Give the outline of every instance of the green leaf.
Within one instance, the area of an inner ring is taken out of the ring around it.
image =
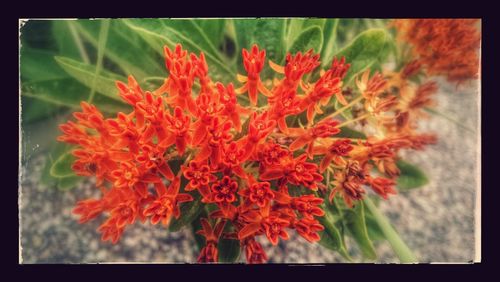
[[[163,46],[166,45],[172,48],[178,43],[182,44],[184,48],[191,52],[204,52],[210,70],[209,71],[213,79],[225,82],[232,81],[236,74],[235,70],[230,67],[224,60],[223,56],[208,38],[200,27],[191,20],[179,20],[141,19],[128,19],[123,21],[141,36],[163,57]]]
[[[378,225],[394,251],[402,263],[413,263],[417,262],[417,258],[409,248],[404,242],[399,235],[391,225],[386,217],[378,210],[369,197],[365,197],[364,202],[368,211],[369,209]]]
[[[169,231],[174,232],[179,231],[183,227],[189,224],[197,218],[200,214],[203,209],[202,208],[203,204],[201,202],[201,198],[197,192],[193,196],[194,200],[190,202],[182,204],[180,209],[181,211],[181,217],[178,219],[173,218],[169,225]]]
[[[54,53],[52,52],[38,49],[34,49],[27,47],[22,46],[21,51],[20,62],[21,82],[29,82],[33,83],[67,78],[70,77],[56,62],[54,59]]]
[[[322,29],[318,26],[314,25],[307,28],[303,30],[293,42],[290,47],[288,51],[293,54],[297,52],[306,52],[312,48],[315,53],[320,53],[322,48],[323,40],[323,34]]]
[[[67,191],[76,187],[78,183],[82,180],[82,178],[78,176],[74,176],[70,177],[66,177],[60,178],[58,179],[57,188],[63,191]]]
[[[89,59],[83,46],[83,43],[76,30],[74,23],[77,21],[69,20],[57,20],[52,22],[52,30],[53,36],[57,44],[58,50],[59,55],[81,60],[88,63]]]
[[[45,118],[55,113],[59,110],[59,107],[49,103],[29,97],[23,95],[21,98],[21,117],[23,125],[29,123],[35,122]]]
[[[226,20],[224,19],[193,19],[194,23],[198,25],[206,36],[212,43],[216,48],[219,48],[222,42],[224,35]]]
[[[323,30],[324,42],[321,54],[322,68],[325,68],[330,65],[333,57],[333,54],[336,53],[338,47],[337,40],[337,31],[339,19],[327,19]]]
[[[384,234],[377,223],[373,215],[366,209],[365,212],[365,218],[366,226],[369,238],[373,241],[381,241],[386,239]]]
[[[427,177],[422,170],[415,166],[407,162],[399,159],[396,163],[397,167],[400,169],[401,173],[397,180],[397,186],[400,191],[405,191],[416,188],[421,187],[429,182]]]
[[[105,52],[105,57],[118,65],[125,74],[134,76],[139,81],[149,76],[165,76],[166,72],[163,58],[158,55],[147,43],[144,39],[121,20],[111,20]],[[86,40],[88,40],[93,46],[97,48],[100,28],[100,22],[97,20],[80,20],[75,23],[78,30]]]
[[[341,132],[334,136],[337,137],[361,139],[366,139],[367,137],[364,133],[350,128],[346,126],[340,128]]]
[[[122,81],[128,80],[124,77],[104,70],[100,71],[98,76],[95,75],[95,71],[96,67],[92,65],[86,64],[66,57],[62,57],[56,56],[55,59],[57,63],[73,77],[81,83],[90,88],[95,87],[95,91],[115,100],[122,101],[118,94],[118,90],[116,89],[115,82],[119,80]]]
[[[302,32],[305,19],[299,18],[293,18],[288,20],[287,24],[286,37],[286,42],[287,50],[289,50],[292,44],[299,34]]]
[[[252,45],[255,42],[259,47],[261,49],[266,49],[266,59],[275,62],[280,62],[284,59],[285,55],[285,40],[284,42],[285,34],[285,26],[286,22],[285,19],[257,19],[256,22],[256,26],[254,30],[253,39]],[[269,68],[264,68],[262,76],[265,77],[270,78],[276,73]]]
[[[239,240],[225,239],[224,238],[219,240],[218,246],[219,256],[219,261],[225,263],[232,263],[236,261],[240,255],[241,249]]]
[[[353,237],[362,252],[363,256],[371,260],[375,260],[377,257],[373,244],[369,237],[367,229],[365,220],[364,207],[363,202],[358,201],[355,206],[351,209],[347,209],[342,211],[344,219],[343,221],[347,229]]]
[[[325,227],[325,230],[319,232],[321,239],[319,242],[319,244],[326,248],[337,252],[341,255],[348,260],[352,260],[351,259],[346,249],[344,241],[339,229],[335,226],[334,222],[334,218],[330,210],[323,208],[325,211],[325,215],[318,218],[319,222]]]
[[[45,164],[40,181],[44,185],[51,188],[56,188],[65,191],[75,187],[83,178],[75,175],[74,173],[70,174],[66,172],[64,177],[56,177],[51,174],[52,169],[56,161],[61,158],[70,151],[71,146],[60,143],[56,143],[47,154],[48,157]],[[72,164],[68,164],[69,166]]]
[[[84,86],[73,78],[66,78],[64,79],[60,79],[37,82],[28,82],[22,83],[22,95],[28,97],[43,101],[58,106],[65,106],[77,110],[81,109],[80,106],[81,101],[87,101],[89,95],[88,88]],[[109,113],[114,113],[127,110],[129,106],[123,103],[104,96],[100,95],[95,97],[93,102],[101,111]]]
[[[30,97],[26,99],[27,103],[22,105],[23,115],[29,121],[43,118],[56,111],[58,107],[64,106],[75,109],[80,109],[80,101],[87,101],[89,94],[89,89],[74,79],[55,61],[53,52],[23,47],[21,49],[21,93],[23,97]],[[114,113],[118,111],[122,111],[128,108],[123,102],[111,99],[101,95],[94,98],[94,103],[101,111]],[[30,105],[35,98],[38,102],[35,103],[41,107],[46,106],[43,110]],[[46,115],[38,113],[30,113],[31,110],[45,112]],[[31,114],[33,118],[29,117]]]
[[[72,165],[75,160],[75,158],[70,150],[69,150],[59,156],[54,162],[50,170],[50,173],[53,177],[62,178],[68,177],[75,176],[75,174],[71,168]]]
[[[228,239],[224,238],[220,238],[218,243],[219,261],[225,263],[233,263],[239,258],[241,250],[240,241],[238,240]],[[229,222],[227,222],[224,228],[224,233],[229,232],[234,232],[233,225]]]
[[[383,60],[387,54],[387,43],[390,39],[390,35],[384,29],[369,29],[360,34],[348,45],[334,55],[338,58],[345,57],[347,63],[352,64],[344,79],[346,86],[358,74],[370,67],[377,62]]]

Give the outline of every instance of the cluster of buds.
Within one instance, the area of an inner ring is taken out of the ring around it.
[[[317,242],[324,227],[317,220],[325,214],[323,206],[325,200],[332,201],[336,194],[341,194],[347,206],[351,207],[365,195],[367,187],[384,198],[395,193],[394,185],[400,171],[395,164],[400,149],[421,149],[423,145],[435,142],[434,136],[416,134],[414,123],[419,109],[428,103],[428,95],[437,90],[430,85],[419,86],[413,91],[394,93],[394,88],[405,89],[407,76],[397,75],[398,79],[387,79],[379,73],[372,75],[367,71],[356,82],[357,90],[343,91],[343,80],[351,66],[342,58],[335,58],[328,70],[320,71],[316,81],[307,81],[320,64],[318,55],[311,50],[305,53],[287,54],[285,67],[268,61],[270,67],[283,77],[272,82],[261,78],[260,73],[266,64],[266,53],[255,45],[249,50],[243,49],[243,62],[247,75],[236,76],[242,84],[237,90],[231,83],[226,85],[211,80],[204,54],[190,54],[179,45],[173,50],[165,46],[165,61],[169,74],[162,86],[154,91],[145,91],[131,75],[127,83],[116,82],[119,94],[132,108],[130,113],[118,113],[115,118],[105,118],[96,107],[82,102],[82,112],[73,113],[77,122],[70,121],[60,126],[63,133],[57,140],[77,145],[73,153],[76,159],[72,168],[78,175],[96,177],[96,185],[102,192],[102,198],[81,200],[74,210],[82,224],[103,214],[108,217],[99,228],[103,239],[116,243],[127,226],[138,220],[168,226],[171,221],[183,217],[180,207],[198,199],[205,205],[216,206],[203,218],[199,218],[202,228],[197,232],[206,238],[206,244],[198,257],[198,262],[217,262],[219,238],[238,239],[249,263],[263,263],[268,258],[257,237],[265,237],[274,245],[289,238],[289,231],[294,230],[309,243]],[[365,140],[337,136],[351,123],[375,128],[377,133]],[[360,107],[352,119],[340,118],[340,114],[353,106]],[[342,107],[327,115],[325,111],[332,108],[331,98],[336,99]],[[258,99],[260,94],[267,97],[267,102]],[[300,192],[291,194],[291,188]]]
[[[419,63],[425,66],[427,75],[445,75],[450,82],[456,82],[460,83],[470,79],[474,79],[478,78],[480,69],[479,64],[479,50],[481,38],[478,19],[400,19],[392,21],[391,25],[396,27],[398,40],[402,42],[406,42],[411,44],[412,48],[410,56],[417,59]]]

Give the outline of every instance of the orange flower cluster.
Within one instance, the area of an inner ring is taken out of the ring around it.
[[[384,198],[396,193],[394,187],[399,171],[395,164],[398,150],[407,148],[418,149],[435,141],[433,136],[415,134],[415,111],[427,104],[426,97],[435,90],[432,85],[422,86],[413,92],[400,73],[397,79],[386,79],[380,74],[370,75],[368,70],[356,83],[360,93],[358,98],[344,97],[342,80],[351,66],[342,59],[334,59],[329,69],[319,73],[319,78],[311,83],[306,78],[320,65],[319,58],[311,49],[308,53],[287,54],[285,67],[269,62],[271,68],[284,76],[272,82],[260,79],[260,74],[265,64],[265,52],[254,45],[250,51],[243,49],[243,58],[247,76],[238,75],[238,80],[244,84],[236,90],[231,82],[226,85],[211,80],[204,54],[190,54],[178,44],[174,50],[165,47],[165,61],[169,74],[162,86],[154,91],[144,91],[131,75],[126,83],[116,82],[119,94],[133,109],[130,113],[118,113],[115,118],[105,118],[96,107],[82,102],[82,112],[73,113],[77,122],[70,121],[60,126],[63,133],[57,140],[77,145],[72,154],[77,158],[72,167],[79,176],[95,176],[97,185],[102,192],[102,198],[79,201],[74,211],[84,223],[103,214],[108,217],[99,228],[103,240],[118,241],[127,226],[138,220],[167,226],[173,218],[182,218],[180,206],[201,197],[202,203],[218,207],[201,220],[203,229],[198,232],[206,238],[206,245],[201,251],[198,262],[216,262],[218,258],[218,242],[221,237],[239,240],[249,263],[263,263],[268,258],[256,238],[263,235],[274,245],[289,238],[289,230],[294,230],[308,242],[317,242],[323,229],[317,218],[324,215],[323,200],[341,194],[349,208],[366,193],[364,186],[370,186],[373,191]],[[366,121],[385,134],[370,137],[366,140],[337,137],[349,123]],[[343,107],[332,114],[317,119],[333,96]],[[345,121],[333,119],[350,107],[359,104],[357,116]],[[324,175],[332,173],[333,183],[323,183]],[[267,103],[259,105],[259,93],[267,97]],[[396,94],[391,92],[394,87],[410,90]],[[237,101],[247,99],[243,93],[248,93],[249,106]],[[305,127],[299,121],[302,116],[308,121]],[[300,191],[299,195],[291,193],[290,188]],[[372,170],[373,166],[378,167],[377,177]]]
[[[478,26],[480,20],[474,19],[399,19],[393,21],[392,25],[396,27],[398,32],[398,39],[405,42],[409,42],[413,47],[413,54],[426,68],[429,75],[445,75],[450,82],[462,82],[469,79],[474,79],[478,77],[479,69],[479,48],[481,36]]]

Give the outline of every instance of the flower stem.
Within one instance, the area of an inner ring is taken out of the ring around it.
[[[340,114],[352,106],[356,103],[360,101],[364,97],[361,95],[359,96],[346,105],[339,109],[335,112],[326,117],[327,118],[332,118]]]
[[[347,125],[360,120],[367,118],[369,115],[370,114],[365,114],[363,115],[362,115],[354,119],[345,121],[345,122],[338,125],[336,126],[339,128]]]
[[[390,244],[393,250],[400,260],[401,263],[414,263],[418,262],[417,258],[409,248],[403,241],[397,232],[393,228],[390,224],[386,217],[382,214],[368,197],[364,197],[364,202],[366,206],[370,211],[373,215],[375,220],[379,226],[383,233],[386,238]]]

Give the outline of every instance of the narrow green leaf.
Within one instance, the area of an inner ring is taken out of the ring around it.
[[[397,180],[397,186],[400,191],[406,191],[415,188],[421,187],[428,183],[429,181],[424,172],[420,169],[414,165],[402,160],[398,160],[396,163],[397,167],[400,169],[401,173]]]
[[[319,242],[319,244],[326,248],[337,252],[341,255],[348,260],[352,260],[351,259],[346,249],[344,241],[339,229],[335,226],[334,222],[334,218],[329,209],[322,208],[325,210],[325,216],[318,218],[319,222],[325,227],[325,230],[319,232],[321,239]]]
[[[21,49],[20,64],[21,82],[30,82],[30,83],[47,81],[51,80],[62,79],[70,77],[56,62],[54,59],[54,52],[26,47],[23,46]]]
[[[64,79],[59,79],[40,82],[30,82],[22,83],[22,96],[33,98],[56,106],[63,106],[78,110],[81,109],[80,106],[81,101],[86,101],[88,98],[88,88],[84,86],[73,78],[68,78]],[[120,101],[109,98],[105,96],[100,95],[95,97],[93,102],[101,111],[109,113],[114,113],[127,110],[129,106]]]
[[[344,83],[347,85],[358,74],[362,72],[377,62],[383,60],[387,53],[386,49],[387,47],[387,43],[390,39],[390,35],[384,29],[369,29],[360,34],[348,45],[334,55],[338,58],[345,56],[346,62],[352,64],[344,79]]]
[[[71,151],[66,151],[66,152],[60,155],[54,162],[51,167],[50,172],[51,176],[59,178],[63,178],[68,177],[75,176],[75,174],[71,168],[72,165],[76,158],[72,155]]]
[[[365,211],[365,220],[369,238],[373,241],[381,241],[386,239],[384,234],[377,223],[374,217],[371,213],[368,212],[368,208]]]
[[[317,18],[308,18],[310,19],[305,19],[304,23],[302,28],[305,29],[311,26],[317,26],[321,28],[323,30],[325,26],[327,19]]]
[[[321,55],[322,64],[322,68],[325,68],[330,65],[333,57],[333,54],[336,53],[338,47],[336,42],[337,38],[337,31],[339,19],[327,19],[325,26],[323,30],[324,42]]]
[[[136,79],[140,81],[149,76],[155,76],[166,75],[166,71],[164,65],[164,61],[147,43],[144,39],[121,20],[112,20],[109,31],[105,52],[106,58],[110,60],[119,66],[126,75],[133,75]],[[93,46],[97,48],[100,25],[98,20],[80,20],[75,23],[79,31],[85,39],[89,41]]]
[[[305,19],[301,18],[293,18],[288,21],[287,26],[286,46],[287,50],[289,50],[292,44],[299,34],[302,32]]]
[[[115,82],[118,80],[122,81],[126,81],[125,77],[106,71],[102,70],[98,76],[95,75],[95,71],[96,67],[92,65],[87,64],[65,57],[60,57],[56,56],[55,59],[57,63],[73,77],[81,83],[90,88],[95,87],[95,91],[115,100],[122,101],[118,94],[118,90],[116,89]]]
[[[291,45],[288,51],[293,54],[297,52],[306,52],[312,48],[315,53],[320,53],[322,48],[323,40],[323,32],[319,26],[310,26],[302,31],[294,41]]]
[[[99,77],[102,67],[104,54],[108,37],[109,26],[111,20],[107,19],[101,21],[98,41],[97,52],[97,60],[93,78],[92,81],[91,88],[88,101],[90,103],[92,102],[96,91],[97,82],[97,78]]]
[[[223,57],[218,49],[217,50],[203,32],[200,27],[191,20],[170,20],[148,19],[128,19],[123,21],[140,35],[163,57],[163,46],[166,45],[172,48],[178,43],[182,44],[184,48],[192,52],[204,52],[213,79],[227,82],[233,79],[236,75],[235,71],[223,61]]]
[[[193,19],[194,23],[198,25],[205,35],[216,48],[219,48],[222,42],[224,35],[226,20],[224,19]]]
[[[233,263],[239,258],[241,251],[240,241],[231,239],[220,238],[217,248],[219,253],[219,261],[225,263]],[[234,232],[232,224],[229,222],[227,222],[224,229],[224,233],[229,232]]]
[[[380,212],[372,202],[369,197],[365,197],[364,202],[367,208],[373,215],[375,220],[379,226],[388,242],[389,242],[393,250],[399,258],[402,263],[414,263],[418,261],[416,257],[400,237],[384,215]]]
[[[87,55],[85,50],[83,50],[83,43],[81,39],[77,33],[73,25],[77,21],[69,20],[57,20],[52,22],[52,30],[53,36],[57,44],[58,50],[59,55],[73,58],[81,60],[85,62],[89,63],[88,55]]]
[[[202,208],[201,198],[198,193],[192,194],[194,200],[187,203],[183,203],[180,208],[181,212],[181,217],[178,219],[173,218],[169,225],[169,231],[174,232],[178,231],[183,227],[190,224],[194,220],[198,217],[203,209]]]
[[[352,209],[347,209],[342,211],[344,219],[343,221],[351,235],[357,243],[364,257],[374,261],[377,257],[373,244],[370,239],[368,233],[365,220],[364,207],[363,202],[359,201]]]
[[[346,126],[340,128],[341,132],[334,136],[339,138],[341,137],[346,138],[365,139],[367,138],[365,134],[364,133],[350,128]]]

